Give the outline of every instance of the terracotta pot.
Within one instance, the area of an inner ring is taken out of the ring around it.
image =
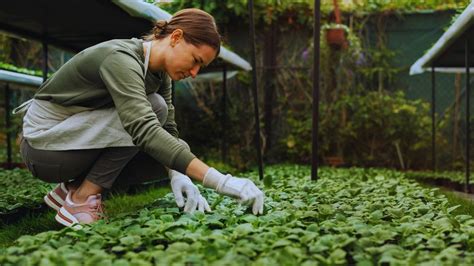
[[[326,30],[326,38],[328,43],[332,48],[337,49],[343,49],[347,48],[347,41],[345,35],[345,30],[342,28],[331,28]]]
[[[337,167],[345,164],[343,157],[339,156],[329,156],[324,158],[327,164],[333,167]]]

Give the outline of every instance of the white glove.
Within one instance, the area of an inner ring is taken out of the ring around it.
[[[171,181],[171,187],[174,194],[175,198],[177,204],[180,208],[184,206],[184,212],[191,213],[197,210],[202,212],[206,211],[210,212],[211,210],[209,205],[205,198],[201,195],[197,186],[193,184],[189,177],[178,172],[173,170],[169,170],[169,174]],[[187,194],[186,195],[186,205],[185,203],[183,193]]]
[[[237,198],[241,202],[253,204],[252,211],[254,215],[263,214],[264,193],[250,180],[245,178],[240,178],[229,175],[224,175],[219,172],[213,168],[209,168],[203,179],[203,185],[210,188],[215,189],[218,193]]]

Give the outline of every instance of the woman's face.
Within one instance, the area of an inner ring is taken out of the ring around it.
[[[194,46],[194,45],[186,42],[183,37],[183,33],[181,30],[177,30],[170,35],[170,45],[168,50],[166,53],[165,69],[172,80],[180,80],[191,76],[193,79],[198,73],[201,68],[207,66],[216,56],[216,50],[207,45]]]

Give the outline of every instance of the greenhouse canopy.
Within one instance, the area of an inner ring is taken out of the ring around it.
[[[126,11],[131,15],[137,17],[145,18],[151,21],[162,20],[171,20],[172,15],[156,6],[139,0],[112,0],[112,2],[116,4]],[[225,61],[244,70],[249,71],[252,69],[251,65],[246,61],[236,54],[221,46],[219,57]]]
[[[159,19],[169,19],[172,15],[152,4],[146,3],[141,0],[114,0],[110,1],[96,0],[91,1],[71,0],[66,1],[60,0],[24,0],[22,1],[2,1],[0,5],[0,30],[23,37],[37,40],[70,51],[77,52],[96,44],[110,39],[138,37],[145,34],[151,29],[152,21]],[[219,57],[232,66],[248,71],[252,68],[249,63],[236,54],[222,47]]]
[[[432,108],[431,114],[432,118],[432,153],[433,171],[436,171],[436,118],[435,113],[436,107],[436,83],[435,72],[465,73],[466,81],[466,85],[465,122],[466,149],[465,158],[465,192],[469,192],[470,188],[470,164],[471,144],[470,136],[471,132],[470,127],[471,122],[470,115],[470,89],[472,81],[470,77],[471,69],[471,65],[473,65],[474,29],[474,2],[471,2],[465,10],[456,18],[454,22],[448,29],[426,54],[414,63],[409,71],[411,75],[422,73],[427,70],[431,70],[432,96],[431,104]]]
[[[466,39],[469,40],[470,46],[474,48],[474,2],[471,2],[469,5],[434,45],[428,50],[426,54],[416,61],[410,68],[410,75],[420,74],[427,70],[431,70],[431,66],[435,66],[434,70],[438,72],[457,73],[466,73],[465,62],[465,43]],[[470,47],[469,51],[472,60],[474,53],[473,49]]]

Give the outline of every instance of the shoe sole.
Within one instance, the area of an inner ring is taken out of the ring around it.
[[[76,229],[82,229],[82,227],[79,223],[77,219],[72,215],[63,207],[61,207],[55,217],[55,220],[61,224],[67,227],[70,227]]]
[[[58,212],[64,203],[64,199],[63,201],[57,194],[52,191],[51,191],[45,196],[43,197],[44,201],[48,206]]]

